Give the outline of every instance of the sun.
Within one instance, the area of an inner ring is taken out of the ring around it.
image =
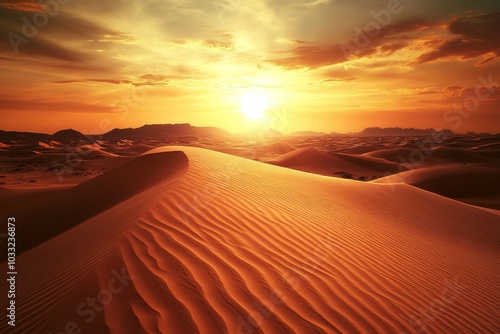
[[[247,118],[256,120],[261,119],[265,116],[265,113],[268,108],[270,104],[270,98],[266,93],[257,91],[250,91],[241,94],[240,97],[241,101],[241,105],[240,110]]]

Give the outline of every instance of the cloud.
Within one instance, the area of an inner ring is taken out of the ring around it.
[[[314,7],[320,5],[325,5],[330,3],[330,0],[313,0],[313,1],[301,4],[301,6],[306,7]]]
[[[91,55],[87,52],[71,47],[64,45],[68,41],[77,41],[90,38],[90,36],[97,37],[109,32],[109,30],[85,20],[69,16],[61,12],[54,16],[46,15],[47,20],[45,24],[37,26],[33,22],[35,16],[0,6],[0,36],[0,54],[6,55],[19,55],[23,57],[32,57],[36,59],[41,56],[71,62],[82,62],[88,59],[92,59]],[[16,4],[21,4],[25,2],[19,2]]]
[[[500,13],[494,13],[469,17],[457,18],[448,27],[449,32],[459,37],[449,38],[439,44],[435,50],[422,55],[417,59],[417,63],[423,63],[435,61],[443,59],[456,59],[465,60],[480,57],[484,58],[476,64],[481,65],[500,57],[500,40],[497,35],[500,30]]]
[[[25,57],[45,57],[75,63],[80,63],[92,59],[93,57],[87,53],[60,45],[42,36],[30,40],[25,44],[23,43],[19,45],[19,53]],[[12,46],[3,44],[12,50]]]
[[[444,96],[449,97],[460,97],[463,87],[454,85],[453,86],[449,86],[445,88],[443,92]]]
[[[270,60],[271,63],[288,69],[305,68],[316,68],[340,63],[346,61],[346,58],[339,45],[328,45],[326,46],[300,46],[285,53],[292,53],[291,57],[278,58]]]
[[[18,67],[21,72],[31,69],[43,70],[43,68],[51,73],[62,72],[69,70],[102,72],[104,70],[109,72],[124,68],[124,58],[113,57],[112,43],[101,43],[97,42],[103,38],[109,42],[113,39],[113,44],[124,43],[128,36],[117,32],[98,23],[65,12],[66,7],[61,5],[54,16],[46,15],[47,20],[45,25],[38,26],[34,24],[34,14],[10,9],[0,5],[0,57],[11,67]],[[96,49],[103,49],[110,52],[101,55]]]
[[[148,73],[139,76],[137,81],[128,80],[122,79],[121,80],[115,79],[92,79],[70,80],[54,80],[49,83],[55,84],[59,84],[90,83],[100,83],[116,85],[131,85],[136,87],[145,86],[163,86],[168,84],[168,80],[167,77],[157,74]]]
[[[323,78],[327,78],[322,82],[335,82],[339,81],[341,82],[357,80],[358,78],[350,71],[346,70],[342,68],[334,68],[332,69],[330,68],[320,74]]]
[[[410,45],[409,43],[401,42],[398,42],[389,44],[381,45],[379,50],[387,54],[391,54],[406,47]]]
[[[225,41],[209,39],[203,42],[203,45],[209,48],[218,49],[229,50],[233,48],[234,48],[233,42],[231,41]]]
[[[483,98],[480,100],[500,101],[500,91],[498,86],[484,87],[466,87],[452,86],[454,89],[453,95],[449,96],[451,100],[462,101],[466,99],[471,97],[484,96],[488,96],[487,98]],[[446,87],[448,91],[451,87]]]
[[[104,83],[117,85],[126,84],[132,84],[132,81],[128,80],[123,80],[103,79],[87,79],[83,80],[59,80],[51,81],[51,83],[58,84],[62,84],[83,83],[90,83],[94,82],[99,83]]]
[[[83,112],[106,113],[114,112],[114,108],[111,106],[105,106],[86,103],[71,101],[63,101],[55,100],[51,101],[43,100],[16,99],[0,97],[0,109],[7,111],[23,111],[35,110],[38,112]]]
[[[430,23],[420,20],[413,20],[387,26],[376,31],[363,31],[356,35],[349,42],[326,45],[302,45],[288,51],[280,52],[283,54],[289,54],[292,56],[272,59],[269,61],[276,65],[291,69],[304,68],[308,68],[313,69],[342,63],[354,58],[368,57],[378,53],[391,54],[410,45],[412,40],[418,39],[420,34],[431,27]]]
[[[130,45],[139,43],[136,39],[134,39],[130,34],[122,33],[106,33],[97,41],[101,42],[108,43],[127,44]]]
[[[15,11],[26,12],[40,12],[44,11],[47,7],[47,6],[37,2],[33,0],[11,1],[7,0],[9,1],[2,1],[0,4],[1,7],[7,8]]]

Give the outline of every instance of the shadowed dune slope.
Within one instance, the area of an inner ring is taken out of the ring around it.
[[[376,183],[393,183],[402,182],[448,197],[458,199],[469,199],[465,202],[471,202],[480,205],[479,199],[483,199],[487,207],[491,207],[500,210],[500,204],[491,206],[490,199],[500,199],[500,167],[496,166],[466,165],[454,165],[450,166],[444,166],[428,167],[404,172],[372,181]]]
[[[433,156],[446,160],[449,160],[457,162],[468,163],[499,163],[498,159],[492,159],[481,155],[481,152],[477,152],[471,151],[461,148],[438,146],[432,150],[433,152]]]
[[[495,153],[486,153],[483,155],[481,151],[468,150],[460,148],[440,146],[430,149],[426,149],[432,147],[428,144],[421,147],[411,148],[394,148],[375,151],[364,154],[362,155],[365,156],[380,158],[390,161],[402,163],[403,162],[430,164],[466,163],[500,163],[500,160],[495,159]]]
[[[164,152],[159,154],[153,154],[141,156],[109,172],[67,190],[35,203],[31,202],[25,205],[9,211],[8,214],[18,220],[17,232],[20,236],[17,246],[18,254],[27,250],[74,226],[111,207],[141,192],[167,177],[188,166],[188,160],[183,152]]]
[[[324,175],[331,176],[338,172],[346,172],[358,176],[368,176],[383,175],[387,173],[393,173],[407,169],[394,162],[389,162],[382,159],[364,156],[351,155],[347,154],[326,152],[315,148],[301,148],[285,154],[269,161],[268,163],[284,167]]]
[[[405,184],[388,185],[358,182],[304,173],[194,147],[165,147],[151,153],[183,150],[189,159],[189,167],[172,183],[168,176],[150,184],[135,196],[115,205],[19,256],[16,262],[20,272],[17,284],[18,322],[12,333],[59,333],[72,326],[84,333],[199,333],[214,334],[269,333],[327,334],[334,333],[494,333],[499,331],[500,283],[494,273],[498,272],[500,216]],[[157,159],[153,154],[136,160],[131,174],[105,183],[86,183],[87,191],[98,193],[109,187],[119,190],[139,174],[163,173],[163,168],[150,169]],[[181,158],[180,152],[172,159],[167,155],[164,168]],[[0,322],[0,332],[7,333],[7,323]],[[0,295],[1,307],[6,307],[6,295]]]

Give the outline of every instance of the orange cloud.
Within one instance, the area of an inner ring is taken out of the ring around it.
[[[85,83],[100,83],[118,85],[132,85],[137,87],[144,86],[162,86],[167,84],[169,82],[165,76],[149,74],[145,74],[138,77],[143,81],[122,80],[112,79],[93,79],[71,80],[55,80],[50,83],[57,84],[62,84]]]
[[[48,7],[45,5],[37,2],[33,0],[24,0],[20,1],[9,1],[1,3],[0,2],[0,6],[6,8],[11,9],[16,11],[29,12],[42,12]]]
[[[490,61],[500,57],[500,41],[498,37],[498,31],[500,31],[500,12],[494,14],[480,15],[471,17],[457,18],[449,25],[449,32],[460,37],[449,38],[440,43],[436,49],[420,56],[417,60],[418,63],[430,62],[442,59],[468,59],[482,57],[484,58],[476,65],[482,65]]]
[[[270,62],[276,65],[291,69],[302,68],[308,68],[313,69],[343,63],[355,58],[369,57],[380,52],[387,54],[391,54],[408,46],[411,45],[412,40],[418,40],[423,32],[431,27],[431,24],[420,20],[415,21],[407,21],[387,26],[376,32],[370,31],[363,31],[353,37],[352,42],[327,45],[312,45],[300,46],[288,51],[280,52],[284,54],[291,54],[291,57],[286,57],[271,59]]]

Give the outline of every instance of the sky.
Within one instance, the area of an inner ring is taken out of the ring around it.
[[[218,126],[236,134],[250,129],[271,127],[286,133],[302,130],[333,132],[354,132],[369,127],[402,127],[450,129],[456,132],[500,132],[500,1],[496,0],[220,0],[149,0],[135,1],[113,0],[58,0],[22,1],[0,0],[0,129],[52,133],[63,128],[72,128],[87,133],[103,133],[115,128],[138,127],[144,124],[187,123],[198,126]]]

